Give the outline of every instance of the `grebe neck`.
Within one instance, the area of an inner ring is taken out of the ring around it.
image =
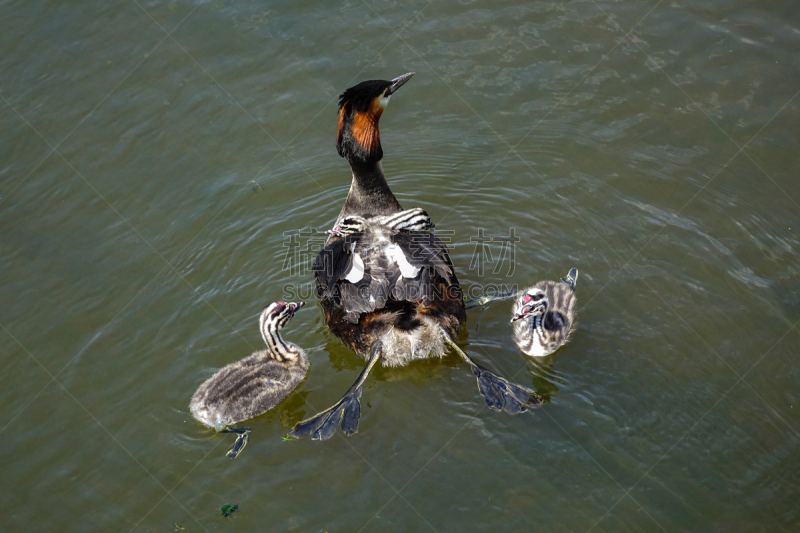
[[[366,218],[395,213],[403,210],[390,189],[383,172],[380,161],[366,163],[350,162],[353,177],[349,193],[338,220],[348,215],[359,215]]]
[[[262,335],[263,339],[274,359],[281,361],[288,361],[295,360],[299,354],[299,347],[282,339],[279,329],[274,322],[267,321],[262,328]]]

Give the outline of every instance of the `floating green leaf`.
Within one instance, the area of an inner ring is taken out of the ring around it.
[[[228,517],[238,510],[238,504],[224,504],[221,508],[221,512],[223,517]]]

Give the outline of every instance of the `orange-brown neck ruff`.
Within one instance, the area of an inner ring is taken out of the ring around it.
[[[344,157],[352,164],[361,164],[374,163],[381,160],[383,155],[378,126],[380,117],[385,107],[377,96],[371,102],[367,109],[363,111],[354,109],[347,101],[341,106],[338,123],[337,148],[340,156]]]

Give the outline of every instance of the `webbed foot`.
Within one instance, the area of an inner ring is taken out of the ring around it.
[[[482,310],[486,310],[493,300],[489,297],[476,297],[470,299],[465,302],[465,309],[469,310],[480,306]]]
[[[461,349],[442,329],[445,340],[471,367],[473,373],[476,377],[480,391],[490,409],[497,411],[504,411],[510,414],[518,414],[524,412],[529,408],[537,407],[543,403],[542,397],[532,390],[512,383],[500,376],[495,374],[478,364]]]
[[[467,310],[479,307],[483,310],[487,309],[492,302],[506,300],[513,298],[519,294],[519,291],[510,290],[508,291],[500,291],[491,296],[484,296],[472,298],[465,302],[465,307]]]
[[[239,427],[232,426],[224,428],[219,432],[223,433],[237,433],[237,438],[226,453],[227,458],[235,459],[240,454],[248,442],[251,431],[251,427]]]
[[[344,433],[349,436],[356,433],[360,416],[360,398],[362,391],[360,386],[353,391],[348,393],[332,407],[306,420],[300,422],[290,431],[289,436],[299,439],[311,436],[313,440],[326,440],[332,437],[340,424]]]
[[[359,399],[362,393],[362,386],[369,372],[379,359],[380,353],[380,341],[373,344],[371,354],[364,369],[345,395],[333,406],[309,419],[300,422],[288,433],[292,437],[298,439],[311,436],[313,440],[328,440],[340,425],[344,433],[349,436],[357,432],[358,424],[360,417],[361,408]]]
[[[485,400],[488,407],[495,411],[504,411],[512,415],[522,413],[531,408],[539,407],[542,403],[542,397],[530,389],[514,384],[483,367],[473,362],[472,371],[477,379],[479,389]]]
[[[576,287],[578,276],[578,271],[576,268],[572,268],[565,277],[561,278],[561,281],[567,284],[574,291]]]

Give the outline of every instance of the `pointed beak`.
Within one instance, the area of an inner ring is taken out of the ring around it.
[[[544,313],[546,306],[546,300],[541,302],[541,301],[528,303],[517,314],[516,312],[510,321],[512,323],[518,320],[526,317],[539,315]]]
[[[391,79],[391,84],[388,95],[391,95],[411,78],[416,72],[409,72],[398,77],[392,80]]]
[[[298,310],[305,305],[305,301],[302,301],[298,302],[293,302],[288,304],[288,306],[292,315]]]

